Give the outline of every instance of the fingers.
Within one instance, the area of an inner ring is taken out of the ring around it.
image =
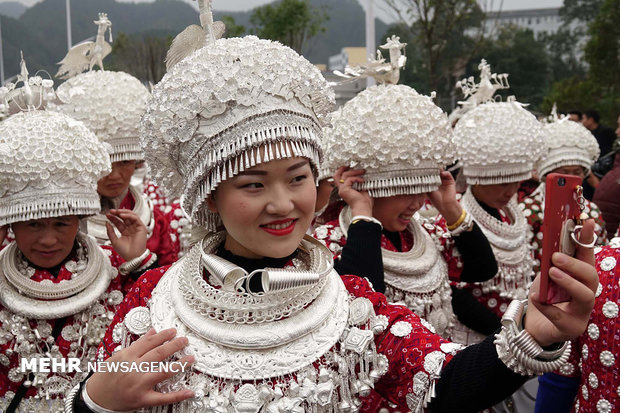
[[[124,209],[117,209],[115,210],[110,210],[106,215],[111,222],[122,232],[126,229],[131,227],[135,225],[143,225],[140,219],[137,214],[132,211]]]
[[[144,401],[147,406],[155,406],[172,404],[181,402],[185,400],[190,398],[195,397],[194,391],[188,390],[182,390],[174,392],[168,393],[160,393],[152,390],[144,395]]]
[[[352,176],[344,178],[344,183],[341,183],[341,186],[346,187],[352,187],[354,183],[362,183],[366,181],[362,178],[357,176]]]
[[[336,172],[334,173],[333,178],[335,183],[338,183],[341,178],[342,174],[347,170],[349,169],[349,168],[345,166],[340,166],[342,167],[338,168]]]
[[[154,348],[174,338],[176,334],[176,329],[172,328],[164,330],[156,334],[154,329],[152,329],[133,343],[127,348],[133,356],[139,358]]]
[[[589,219],[584,222],[583,227],[580,232],[578,238],[581,243],[587,244],[593,241],[595,235],[594,233],[595,223],[593,219]],[[575,257],[580,260],[588,263],[593,266],[595,265],[595,261],[593,249],[584,247],[577,245]]]
[[[579,283],[584,285],[593,292],[595,292],[598,286],[598,275],[593,264],[574,258],[562,253],[557,252],[552,255],[552,262],[555,267],[550,268],[550,274],[555,273],[559,278],[563,274]],[[589,250],[592,252],[592,249],[586,249]]]
[[[185,337],[178,337],[155,347],[151,349],[151,350],[144,354],[143,359],[148,362],[155,361],[161,361],[166,359],[175,353],[181,350],[188,345],[188,339]]]
[[[587,283],[584,283],[577,279],[577,277],[572,276],[556,267],[552,267],[549,272],[550,278],[560,287],[569,293],[572,299],[571,302],[577,304],[581,303],[592,304],[594,300],[594,294],[596,290],[596,285],[593,290]],[[596,276],[596,272],[594,270],[594,276]]]
[[[105,223],[106,227],[106,231],[109,239],[112,244],[116,244],[115,243],[118,239],[118,238],[111,223],[107,222]]]
[[[343,181],[349,177],[356,176],[360,176],[364,174],[366,170],[360,169],[351,169],[347,165],[339,168],[336,172],[333,177],[334,179],[334,183],[337,185],[343,184],[342,180]]]
[[[453,177],[451,173],[447,171],[443,170],[440,172],[440,176],[442,183],[442,185],[446,184],[453,183],[455,182]]]
[[[364,174],[365,172],[365,170],[364,169],[360,169],[352,170],[354,169],[350,169],[342,173],[341,178],[341,179],[345,179],[349,177],[360,176]]]
[[[119,217],[117,213],[112,213],[112,211],[117,211],[115,210],[110,210],[106,215],[106,216],[110,222],[112,224],[122,233],[126,230],[127,226],[126,226],[124,221]]]
[[[152,373],[151,381],[154,385],[175,375],[182,371],[184,372],[189,370],[191,366],[195,361],[194,356],[188,355],[172,363],[177,363],[176,368],[172,369],[172,367],[168,372]]]

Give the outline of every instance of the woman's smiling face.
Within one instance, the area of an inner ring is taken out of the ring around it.
[[[225,248],[235,254],[249,258],[271,257],[276,258],[286,257],[295,251],[310,225],[314,212],[316,197],[316,188],[310,162],[305,158],[296,157],[279,160],[275,160],[255,166],[220,184],[214,194],[208,201],[209,211],[219,213],[227,233]]]
[[[373,205],[373,217],[379,220],[387,231],[398,232],[405,230],[409,224],[413,214],[421,208],[427,198],[427,193],[412,195],[399,195],[382,198],[375,198]]]

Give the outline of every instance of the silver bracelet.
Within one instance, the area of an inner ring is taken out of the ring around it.
[[[458,236],[464,232],[470,231],[473,227],[474,222],[471,214],[467,213],[465,218],[461,224],[456,228],[452,230],[449,230],[449,231],[453,237],[454,237]]]
[[[64,413],[74,413],[74,409],[73,407],[75,398],[79,391],[80,385],[82,383],[79,383],[73,387],[65,397],[64,404]]]
[[[99,405],[92,400],[88,394],[87,390],[87,386],[88,380],[87,380],[82,389],[81,396],[87,407],[91,410],[96,413],[129,413],[132,411],[119,411],[107,409]]]
[[[353,224],[355,221],[359,221],[359,220],[378,224],[383,230],[383,227],[380,221],[373,217],[371,217],[363,215],[355,215],[357,216],[353,216],[350,222]]]
[[[155,253],[151,253],[151,255],[149,259],[146,263],[135,270],[136,271],[141,271],[145,270],[155,263],[157,261],[158,257]]]
[[[513,300],[502,318],[502,329],[495,337],[496,350],[501,361],[510,369],[518,374],[526,376],[539,375],[557,370],[567,362],[571,349],[570,342],[566,342],[557,350],[545,351],[523,327],[522,322],[527,306],[527,300]]]
[[[120,265],[119,270],[120,274],[126,275],[134,271],[139,268],[142,263],[147,257],[152,252],[147,248],[140,256],[135,258]]]

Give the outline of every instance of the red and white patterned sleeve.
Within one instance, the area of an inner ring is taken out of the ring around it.
[[[384,295],[374,291],[366,280],[355,276],[342,276],[346,288],[353,296],[366,298],[372,302],[376,316],[381,317],[387,322],[387,326],[383,332],[375,336],[377,351],[387,357],[389,364],[388,371],[375,385],[376,392],[402,410],[421,411],[431,397],[435,382],[439,379],[442,369],[463,346],[443,339],[431,331],[432,327],[404,306],[388,304]]]
[[[343,232],[340,227],[338,219],[335,219],[314,229],[313,237],[322,242],[331,251],[334,256],[334,259],[338,259],[342,252],[342,250],[346,244],[347,240]]]
[[[127,347],[140,337],[129,333],[123,328],[125,317],[130,310],[139,307],[147,307],[148,302],[154,289],[161,278],[170,266],[165,266],[145,272],[131,287],[116,312],[114,318],[108,328],[101,344],[98,349],[97,355],[99,361],[107,360],[114,352]]]

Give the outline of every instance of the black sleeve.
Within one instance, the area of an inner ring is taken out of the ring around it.
[[[489,335],[501,328],[501,319],[493,312],[475,298],[469,290],[456,288],[452,285],[452,308],[459,321],[466,326],[482,334]]]
[[[385,288],[381,248],[381,226],[375,223],[363,221],[358,221],[354,224],[351,224],[348,231],[346,244],[343,249],[339,260],[335,260],[334,267],[340,276],[350,274],[368,278],[377,292],[384,293]]]
[[[83,388],[86,384],[86,380],[91,377],[93,373],[91,372],[86,379],[81,382],[78,392],[75,397],[73,401],[73,413],[95,413],[89,408],[88,408],[81,396]]]
[[[481,343],[467,347],[456,355],[443,369],[436,386],[436,396],[429,405],[429,411],[433,413],[454,412],[464,413],[471,412],[477,412],[490,407],[500,402],[516,391],[529,377],[519,375],[511,371],[499,360],[494,343],[494,337],[490,336]]]
[[[497,274],[498,266],[492,249],[486,237],[482,232],[477,223],[474,223],[472,230],[464,232],[457,236],[453,237],[456,247],[462,257],[463,267],[460,280],[464,282],[481,282],[489,280]]]

